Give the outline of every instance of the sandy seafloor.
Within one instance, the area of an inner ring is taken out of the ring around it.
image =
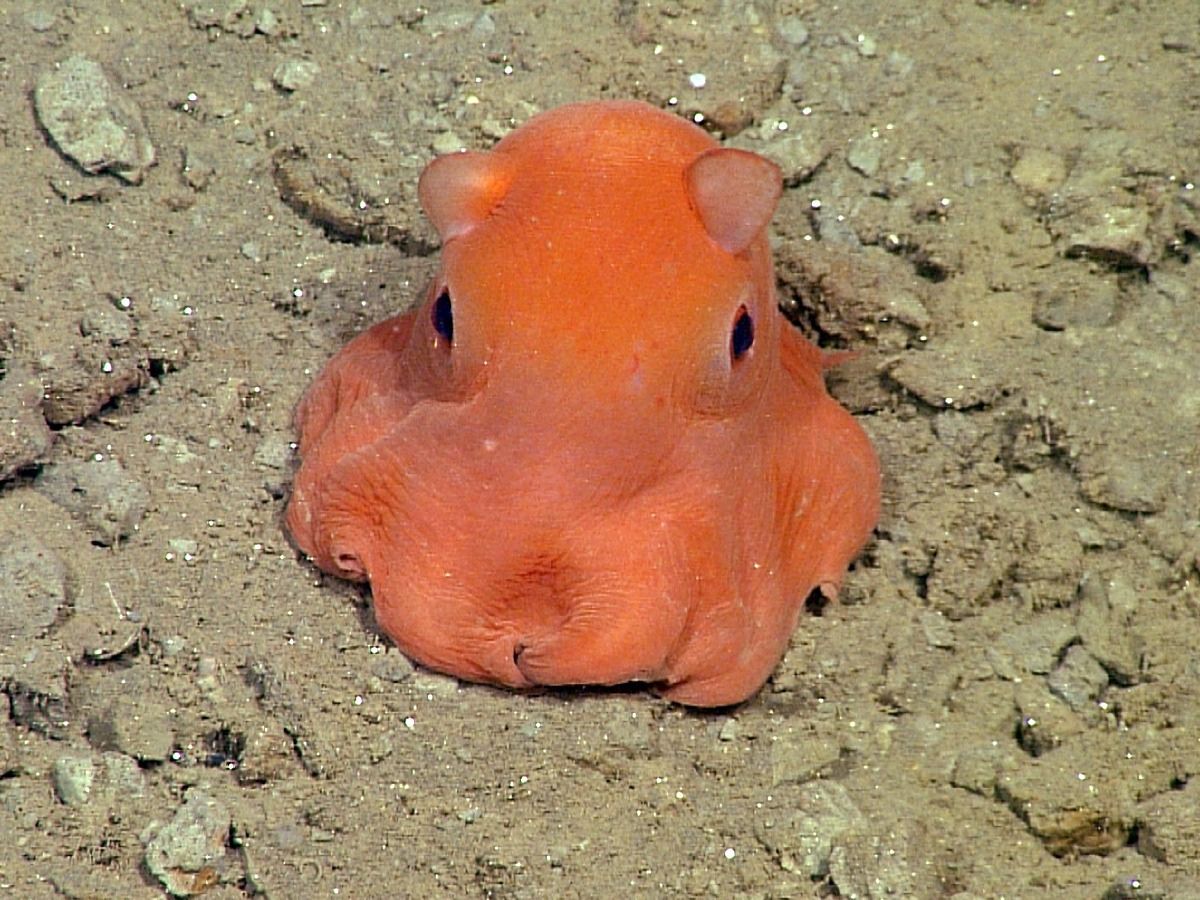
[[[225,0],[169,2],[10,0],[0,8],[0,416],[0,892],[0,896],[98,898],[199,894],[209,897],[563,896],[1169,898],[1200,897],[1200,325],[1200,89],[1200,12],[1194,2],[543,2],[443,3]],[[291,411],[315,371],[353,332],[410,304],[436,263],[436,240],[415,206],[415,177],[434,152],[488,145],[536,112],[569,100],[630,96],[703,117],[733,143],[777,158],[788,180],[774,228],[782,297],[822,345],[860,350],[830,381],[877,443],[886,475],[883,520],[835,605],[801,621],[789,653],[761,694],[735,709],[698,714],[639,690],[517,695],[416,671],[372,629],[368,593],[321,575],[294,552],[280,526],[290,475]],[[141,112],[156,161],[139,184],[84,173],[56,150],[34,113],[34,85],[75,53],[99,63],[122,100]]]

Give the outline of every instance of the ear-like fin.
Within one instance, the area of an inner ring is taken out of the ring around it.
[[[720,147],[706,151],[690,164],[685,173],[687,193],[709,236],[731,255],[741,253],[767,225],[773,215],[782,190],[781,172],[774,163],[752,152]]]
[[[510,168],[502,157],[490,152],[461,152],[435,158],[425,169],[419,179],[418,195],[423,208],[444,242],[454,237],[468,232],[484,221],[507,193],[511,182]]]

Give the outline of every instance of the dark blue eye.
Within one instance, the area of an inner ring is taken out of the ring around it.
[[[452,303],[448,288],[443,288],[434,301],[431,311],[431,318],[434,329],[449,344],[453,343],[454,324]]]
[[[739,309],[734,321],[731,334],[730,344],[732,360],[736,362],[743,358],[753,345],[754,339],[754,326],[753,319],[744,306]]]

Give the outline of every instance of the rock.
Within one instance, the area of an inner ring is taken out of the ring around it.
[[[945,649],[953,649],[956,643],[953,624],[941,613],[935,610],[924,610],[918,616],[918,620],[927,644],[930,648]]]
[[[830,881],[838,896],[861,898],[865,900],[885,900],[896,897],[929,897],[938,895],[942,886],[930,868],[921,864],[920,846],[914,847],[914,827],[903,821],[891,823],[884,834],[850,833],[835,847],[830,855],[829,870]]]
[[[427,35],[436,37],[455,32],[464,31],[472,25],[476,16],[475,11],[467,8],[451,8],[447,9],[431,10],[419,20],[416,26],[418,30]]]
[[[269,436],[260,441],[253,454],[253,463],[259,467],[280,470],[287,469],[293,458],[293,446],[288,438],[280,436]]]
[[[18,741],[14,730],[6,724],[0,723],[0,781],[20,772],[21,768]]]
[[[102,753],[103,772],[103,786],[107,793],[115,803],[122,803],[127,797],[141,797],[145,791],[145,778],[141,768],[133,758],[124,754],[113,752]]]
[[[90,175],[108,171],[130,184],[139,184],[155,161],[155,153],[140,110],[131,98],[114,87],[99,64],[81,55],[73,55],[37,80],[34,95],[35,110],[40,123],[62,154]]]
[[[237,779],[240,784],[266,784],[282,780],[295,773],[297,762],[292,739],[276,721],[263,719],[248,727],[244,735],[244,747],[241,753],[237,770]]]
[[[1018,682],[1029,675],[1045,675],[1051,672],[1058,662],[1064,648],[1079,636],[1073,623],[1056,616],[1043,616],[1015,627],[1001,634],[986,651],[989,664],[998,676],[1010,681]]]
[[[1137,596],[1130,585],[1120,575],[1109,578],[1088,572],[1080,581],[1076,626],[1085,648],[1106,672],[1109,679],[1119,685],[1127,687],[1141,680],[1144,654],[1142,636],[1131,627],[1136,616]]]
[[[51,780],[56,796],[64,805],[75,807],[101,804],[109,808],[121,805],[130,797],[140,797],[144,792],[144,777],[136,762],[123,754],[110,752],[102,755],[99,761],[93,756],[65,756],[58,759],[52,767]]]
[[[108,706],[90,716],[87,725],[88,738],[96,749],[117,751],[144,762],[163,762],[169,757],[175,741],[172,719],[160,691],[156,691],[150,680],[130,675],[126,680],[125,691]]]
[[[77,423],[97,412],[122,394],[146,386],[157,367],[165,371],[178,367],[187,354],[183,345],[189,325],[179,321],[179,309],[165,311],[165,298],[156,297],[141,309],[136,324],[129,312],[134,303],[128,296],[118,296],[109,301],[97,299],[82,313],[75,334],[68,328],[39,336],[34,348],[37,370],[46,387],[41,409],[51,426]]]
[[[728,146],[761,154],[776,163],[780,168],[785,186],[793,187],[809,179],[830,155],[830,147],[827,143],[814,136],[812,130],[800,127],[792,128],[784,121],[774,117],[763,120],[756,128],[745,131],[727,142]]]
[[[1039,286],[1035,291],[1032,318],[1035,324],[1048,331],[1060,331],[1070,328],[1096,328],[1107,327],[1115,320],[1121,300],[1121,291],[1117,280],[1086,279],[1058,281],[1051,285]]]
[[[1090,208],[1080,213],[1076,228],[1067,238],[1065,250],[1067,258],[1082,257],[1103,262],[1117,268],[1145,268],[1152,260],[1156,248],[1149,234],[1151,223],[1150,211],[1144,207],[1112,205]]]
[[[1110,681],[1106,671],[1089,651],[1079,644],[1069,648],[1062,661],[1048,677],[1047,682],[1052,693],[1064,700],[1074,711],[1081,712],[1094,707],[1101,693]]]
[[[1099,896],[1099,900],[1200,900],[1200,887],[1196,886],[1194,879],[1188,875],[1172,876],[1149,875],[1139,868],[1136,874],[1128,874],[1113,880],[1105,891]]]
[[[205,191],[216,175],[217,171],[216,164],[195,147],[189,145],[184,148],[180,173],[186,185],[194,191],[198,192]]]
[[[247,38],[254,34],[256,27],[256,21],[248,0],[192,0],[187,6],[188,18],[193,27],[210,31],[222,31]]]
[[[1082,454],[1079,464],[1080,490],[1088,500],[1098,505],[1126,512],[1141,513],[1158,513],[1165,508],[1169,491],[1167,480],[1170,476],[1169,470],[1158,461],[1137,456],[1127,448],[1107,447]]]
[[[334,777],[342,765],[341,756],[330,742],[329,732],[319,724],[312,705],[287,676],[286,670],[281,669],[265,658],[251,658],[246,661],[243,674],[247,684],[254,692],[264,713],[274,718],[291,738],[295,752],[305,770],[316,779]],[[203,691],[205,676],[201,668],[210,668],[202,658],[198,664],[197,679]]]
[[[795,811],[788,813],[781,819],[767,818],[756,823],[755,834],[784,870],[812,879],[828,876],[833,849],[849,835],[865,828],[868,821],[853,802],[844,786],[835,781],[817,781],[803,786],[795,803]]]
[[[96,775],[96,767],[92,759],[85,757],[62,757],[54,763],[51,775],[54,791],[60,802],[67,806],[78,807],[85,805],[90,798]]]
[[[73,514],[88,526],[96,540],[105,545],[112,545],[134,535],[149,503],[149,494],[141,483],[127,475],[117,459],[85,461],[68,460],[46,467],[36,486],[52,500]]]
[[[718,733],[718,740],[725,742],[732,742],[737,740],[740,730],[740,726],[737,719],[730,717],[723,722],[720,727]]]
[[[274,84],[280,89],[289,93],[310,86],[315,80],[320,71],[320,65],[310,60],[285,60],[275,67],[272,78]]]
[[[36,33],[47,33],[55,27],[57,20],[57,12],[52,8],[36,7],[25,12],[24,19],[25,24]]]
[[[43,634],[55,621],[61,608],[67,605],[66,568],[61,559],[30,533],[10,534],[0,535],[0,544],[4,549],[0,556],[0,650],[11,648],[21,649]]]
[[[994,741],[963,750],[955,760],[951,776],[951,783],[955,786],[972,792],[989,799],[994,798],[997,781],[1001,773],[1012,769],[1015,764],[1011,756],[1002,746]]]
[[[1049,692],[1043,684],[1036,682],[1023,682],[1016,685],[1015,698],[1018,714],[1016,732],[1018,743],[1026,752],[1035,757],[1042,756],[1060,746],[1066,741],[1086,731],[1086,723],[1063,702]]]
[[[1030,148],[1023,151],[1011,170],[1010,175],[1014,183],[1025,192],[1043,197],[1055,192],[1065,181],[1068,174],[1067,164],[1061,156],[1045,149]]]
[[[793,47],[801,47],[809,41],[810,34],[801,16],[793,14],[781,18],[776,25],[776,31],[783,41]]]
[[[851,143],[846,154],[846,161],[854,170],[867,177],[874,177],[879,171],[882,155],[882,142],[880,138],[870,135],[855,139]]]
[[[4,683],[3,692],[8,694],[10,718],[15,724],[58,740],[66,740],[71,733],[73,723],[68,709],[67,696],[66,670],[70,664],[69,656],[59,648],[40,646],[45,642],[35,642],[33,646],[26,644],[13,647],[21,652],[19,664],[14,665],[13,654],[0,653],[0,683]]]
[[[811,732],[788,731],[775,736],[771,745],[770,758],[773,784],[777,786],[783,784],[809,781],[840,759],[842,747],[840,742],[828,736]]]
[[[405,656],[397,650],[390,648],[373,656],[368,671],[375,677],[392,684],[398,684],[412,677],[415,670],[414,664]]]
[[[1193,779],[1180,790],[1168,791],[1157,795],[1141,805],[1140,814],[1142,825],[1138,832],[1138,849],[1142,854],[1173,868],[1180,868],[1200,875],[1200,817],[1196,814],[1200,805],[1200,782]]]
[[[1134,811],[1126,792],[1131,786],[1118,774],[1104,771],[1094,748],[1085,740],[1076,741],[1072,751],[1064,748],[999,776],[996,786],[997,797],[1028,825],[1030,831],[1041,840],[1049,853],[1060,857],[1084,854],[1107,854],[1126,846],[1134,826]],[[1089,763],[1100,768],[1089,770]]]
[[[44,386],[39,378],[23,366],[9,361],[7,370],[0,380],[0,484],[22,469],[44,461],[52,443],[53,435],[42,413],[41,406],[44,394]]]
[[[232,817],[225,805],[199,788],[192,788],[170,822],[160,828],[149,826],[143,836],[146,846],[144,861],[147,871],[161,882],[168,892],[177,897],[187,897],[199,892],[198,883],[210,885],[224,878],[231,862],[226,858],[226,849]]]
[[[988,406],[1000,393],[1002,386],[997,377],[998,366],[976,358],[968,348],[942,348],[909,354],[888,369],[888,376],[911,394],[932,407],[966,409]]]

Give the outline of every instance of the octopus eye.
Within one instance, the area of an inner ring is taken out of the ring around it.
[[[753,345],[754,339],[754,326],[753,319],[746,307],[742,305],[736,314],[731,331],[730,346],[732,360],[736,363],[745,357]]]
[[[431,309],[431,318],[434,329],[449,345],[453,343],[454,324],[452,303],[448,288],[443,288],[436,298]]]

